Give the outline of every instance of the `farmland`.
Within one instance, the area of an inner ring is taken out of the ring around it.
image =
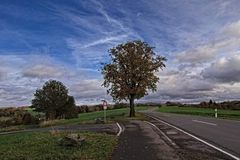
[[[214,117],[215,113],[215,110],[211,108],[203,108],[191,107],[187,107],[169,106],[161,106],[158,111],[161,112],[168,113],[183,114],[192,115],[201,116]],[[235,110],[223,109],[219,109],[217,110],[218,116],[219,118],[232,119],[239,119],[240,121],[240,110]]]

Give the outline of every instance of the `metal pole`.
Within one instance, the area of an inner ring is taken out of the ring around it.
[[[218,117],[217,112],[217,107],[215,110],[215,118],[217,118]]]
[[[104,123],[106,123],[106,114],[107,104],[106,100],[102,100],[103,104],[104,114]]]
[[[104,123],[106,123],[106,109],[104,109]]]

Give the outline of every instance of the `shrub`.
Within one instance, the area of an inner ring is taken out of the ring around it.
[[[115,103],[113,107],[114,109],[127,108],[129,105],[125,103]]]

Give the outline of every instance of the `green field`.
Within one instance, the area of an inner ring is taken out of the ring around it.
[[[169,106],[163,106],[159,108],[159,112],[171,113],[182,114],[194,115],[205,116],[214,117],[215,113],[214,109],[208,108],[203,108],[187,107]],[[234,110],[218,109],[217,114],[218,112],[218,117],[221,118],[236,119],[240,119],[240,110]]]
[[[103,120],[104,115],[104,111],[95,111],[97,112],[81,113],[78,116],[78,118],[71,119],[67,119],[57,120],[54,122],[53,121],[54,125],[67,124],[73,124],[95,122],[96,117],[97,118],[102,118]],[[114,119],[121,117],[128,116],[129,112],[129,108],[124,108],[120,109],[106,110],[106,114],[107,120],[108,122]],[[144,106],[138,106],[140,107],[136,107],[136,111],[146,110],[148,108]]]
[[[86,140],[82,147],[70,147],[60,146],[57,141],[67,133],[61,133],[53,135],[48,132],[42,132],[38,133],[34,132],[32,133],[20,133],[12,135],[0,135],[0,160],[13,160],[17,159],[22,160],[44,160],[48,159],[54,160],[77,159],[85,159],[83,160],[92,159],[97,159],[102,160],[109,159],[117,142],[116,136],[106,134],[86,133],[78,133],[82,136],[86,138]]]
[[[21,130],[31,128],[41,127],[45,127],[57,125],[77,124],[84,123],[95,123],[95,119],[98,118],[99,118],[103,119],[104,115],[104,111],[95,111],[97,112],[80,113],[78,116],[78,118],[68,119],[62,119],[58,120],[46,121],[39,124],[41,125],[20,125],[12,126],[4,128],[0,128],[0,132],[3,132]],[[121,108],[123,109],[118,109],[106,110],[107,120],[107,122],[111,123],[112,122],[115,120],[128,119],[129,109],[130,108]],[[140,107],[136,107],[136,111],[145,110],[148,108],[144,106],[138,106]],[[30,114],[34,114],[38,115],[31,109],[28,111],[32,113]],[[139,116],[135,118],[141,118]]]

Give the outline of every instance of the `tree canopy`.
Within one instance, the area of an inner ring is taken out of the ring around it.
[[[68,95],[68,91],[66,87],[65,87],[63,83],[55,80],[50,80],[45,83],[41,89],[37,89],[34,95],[34,99],[32,101],[32,107],[35,108],[35,111],[42,112],[46,114],[46,118],[48,119],[52,119],[69,117],[69,114],[73,115],[74,110],[75,106],[75,102],[73,97]]]
[[[104,77],[103,87],[104,86],[108,88],[107,92],[112,96],[115,101],[126,100],[130,100],[130,116],[135,116],[134,103],[134,99],[139,99],[147,95],[149,90],[153,92],[156,91],[157,83],[160,80],[156,74],[159,70],[165,67],[164,61],[166,61],[165,57],[158,55],[153,51],[154,47],[149,46],[147,43],[140,41],[131,41],[126,43],[117,45],[117,46],[109,50],[111,61],[110,63],[104,65],[102,69],[102,73]]]

